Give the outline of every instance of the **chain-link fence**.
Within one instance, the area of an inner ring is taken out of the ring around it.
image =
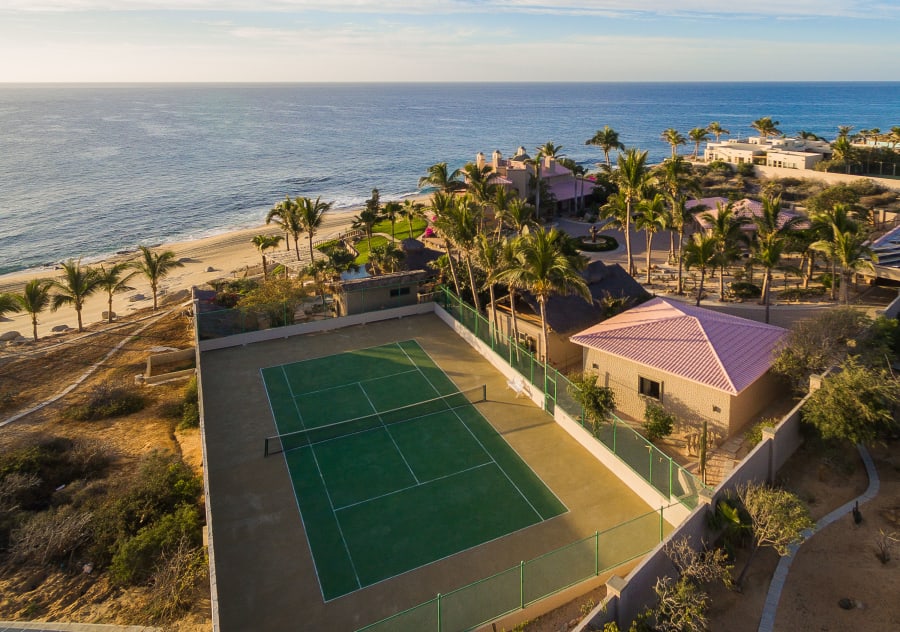
[[[553,415],[556,405],[589,431],[632,470],[667,498],[677,500],[690,509],[696,507],[698,491],[703,487],[699,479],[682,467],[627,424],[613,415],[612,422],[595,428],[584,424],[584,411],[576,396],[578,388],[554,368],[542,362],[526,349],[501,332],[485,317],[445,287],[437,300],[443,308],[488,346],[514,369],[545,394],[545,409]]]
[[[475,628],[497,618],[524,608],[540,600],[646,554],[663,539],[663,516],[661,510],[648,513],[577,541],[478,581],[434,598],[417,606],[360,629],[358,632],[459,632]]]

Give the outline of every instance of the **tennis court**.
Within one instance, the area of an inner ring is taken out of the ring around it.
[[[267,368],[261,370],[278,435],[266,440],[267,454],[283,452],[309,543],[323,597],[327,601],[557,516],[568,510],[520,458],[479,412],[477,404],[485,399],[484,386],[462,392],[415,341],[410,340]]]

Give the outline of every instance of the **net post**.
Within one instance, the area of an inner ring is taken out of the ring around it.
[[[524,577],[525,562],[520,560],[520,609],[524,609],[525,607]]]
[[[436,607],[437,615],[437,628],[438,632],[441,632],[442,628],[442,613],[441,611],[442,597],[441,593],[438,593],[436,598],[437,600],[437,609]]]
[[[663,506],[660,507],[659,516],[659,542],[662,542],[663,538],[663,510],[664,510]]]

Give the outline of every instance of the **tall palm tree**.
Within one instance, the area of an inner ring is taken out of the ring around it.
[[[373,274],[393,273],[399,270],[399,266],[405,255],[402,249],[397,246],[393,241],[380,244],[373,247],[370,253],[369,261],[373,268]]]
[[[674,261],[676,257],[675,244],[675,232],[679,232],[683,236],[685,222],[689,219],[683,206],[676,210],[676,200],[688,192],[695,193],[697,197],[701,196],[699,182],[692,175],[692,167],[681,155],[674,158],[668,158],[655,168],[652,172],[663,189],[670,208],[667,222],[670,232],[669,260]],[[680,256],[681,243],[679,239],[678,256]]]
[[[811,230],[822,238],[816,242],[837,243],[837,233],[859,232],[859,226],[853,218],[853,211],[849,205],[842,203],[836,203],[831,207],[812,214]],[[812,250],[825,253],[829,258],[831,266],[831,280],[830,297],[832,301],[837,299],[837,274],[838,258],[829,254],[829,249],[818,246]]]
[[[495,290],[496,282],[494,278],[501,266],[501,245],[497,242],[493,240],[485,233],[481,233],[476,236],[475,243],[475,260],[477,267],[485,273],[486,277],[486,281],[484,286],[489,292],[490,308],[492,316],[491,324],[496,330],[497,324],[496,301]]]
[[[646,234],[646,283],[651,284],[651,272],[652,238],[658,232],[666,229],[667,221],[664,196],[657,192],[653,198],[641,200],[637,206],[637,215],[635,219],[635,230],[643,230]]]
[[[469,195],[464,195],[455,199],[453,204],[449,205],[443,214],[439,214],[434,224],[441,233],[454,244],[461,254],[466,265],[473,297],[473,301],[476,311],[480,311],[480,301],[478,295],[478,288],[475,283],[472,256],[476,237],[479,232],[480,218],[479,205]]]
[[[153,296],[153,308],[155,312],[158,307],[157,300],[159,282],[167,276],[176,268],[183,267],[183,263],[176,259],[176,255],[173,250],[168,250],[160,252],[154,252],[149,248],[145,246],[140,246],[141,255],[137,262],[133,263],[133,267],[146,277],[150,283]]]
[[[449,223],[448,216],[450,216],[455,205],[455,201],[451,193],[439,191],[432,195],[430,208],[435,215],[433,225],[443,239],[448,263],[457,296],[462,296],[452,250],[452,242],[451,235],[442,229],[446,227],[444,222]]]
[[[839,136],[831,145],[833,153],[833,159],[845,163],[847,173],[850,173],[850,163],[853,158],[855,150],[847,136]]]
[[[25,286],[22,295],[15,295],[15,298],[23,310],[30,314],[33,328],[33,338],[36,343],[39,340],[37,327],[38,323],[38,315],[49,307],[52,299],[50,291],[53,286],[53,281],[45,279],[32,279]]]
[[[113,323],[113,298],[114,294],[133,290],[134,288],[127,285],[128,281],[138,272],[134,270],[126,272],[129,268],[128,264],[124,263],[117,263],[108,268],[101,264],[96,272],[97,282],[98,287],[107,293],[108,309],[107,313],[108,323]]]
[[[58,292],[52,296],[51,312],[64,305],[72,305],[76,312],[79,332],[83,332],[82,311],[85,300],[99,289],[96,271],[87,266],[83,267],[80,260],[70,259],[62,263],[63,273],[62,279],[53,282],[53,288]]]
[[[754,250],[754,259],[764,268],[763,295],[762,300],[765,307],[765,322],[769,323],[772,270],[778,266],[785,246],[785,237],[776,233],[757,235]]]
[[[431,187],[435,187],[441,192],[448,193],[459,190],[465,186],[459,179],[460,175],[460,169],[450,171],[446,162],[440,162],[430,166],[427,170],[427,175],[420,178],[418,184],[418,188]]]
[[[313,240],[324,219],[324,215],[331,207],[331,203],[321,201],[320,196],[313,200],[307,197],[302,197],[297,200],[298,204],[297,213],[299,222],[307,236],[309,249],[310,260],[311,264],[314,260]]]
[[[624,154],[620,153],[617,160],[618,168],[615,174],[615,181],[619,188],[619,192],[625,207],[625,220],[623,228],[625,237],[627,254],[628,272],[634,277],[635,269],[631,251],[630,230],[631,216],[634,207],[639,200],[643,198],[649,179],[649,172],[647,166],[648,151],[641,152],[633,148],[627,150]]]
[[[738,259],[740,252],[738,248],[739,242],[746,240],[742,228],[748,221],[747,219],[736,215],[732,203],[724,205],[717,203],[717,211],[714,215],[708,211],[701,216],[703,220],[711,224],[710,235],[716,238],[716,262],[719,267],[719,301],[725,301],[725,291],[724,280],[726,267]]]
[[[502,223],[515,230],[516,234],[520,236],[527,227],[536,227],[537,223],[534,218],[534,207],[521,198],[514,198],[509,201],[508,206],[504,212],[500,216]]]
[[[718,121],[714,121],[707,126],[707,130],[715,136],[716,142],[719,142],[721,135],[730,135],[730,131],[722,127]]]
[[[535,296],[540,307],[542,326],[542,346],[545,363],[546,362],[548,330],[546,316],[546,304],[551,295],[575,293],[581,296],[587,301],[592,301],[587,284],[579,272],[584,264],[583,260],[570,257],[564,253],[563,242],[563,235],[555,229],[548,231],[540,228],[525,235],[520,240],[517,257],[519,266],[505,270],[498,275],[499,280],[509,279],[514,285],[525,288]]]
[[[707,128],[701,128],[699,127],[691,129],[688,135],[691,141],[695,143],[693,158],[697,159],[699,152],[700,144],[708,140],[709,136],[709,132]]]
[[[552,141],[549,141],[536,148],[537,155],[543,157],[548,157],[556,159],[562,158],[564,155],[562,152],[563,146],[559,145],[555,145]]]
[[[418,218],[423,217],[424,205],[421,203],[412,199],[404,199],[399,215],[407,220],[409,237],[413,238],[413,220]]]
[[[684,292],[683,283],[684,239],[686,227],[692,216],[686,206],[687,198],[680,193],[676,193],[675,197],[667,196],[670,209],[669,212],[669,220],[676,228],[678,239],[678,251],[676,257],[678,267],[677,274],[676,293],[681,296]]]
[[[602,130],[598,130],[594,136],[586,141],[585,144],[600,147],[604,154],[606,164],[607,168],[611,168],[610,156],[610,152],[614,150],[625,150],[625,146],[620,142],[618,132],[606,125]]]
[[[392,243],[395,239],[395,224],[397,219],[400,215],[402,210],[402,206],[399,202],[391,200],[385,203],[385,204],[382,210],[382,217],[383,217],[391,222],[391,235]]]
[[[260,253],[262,258],[262,263],[264,274],[264,278],[268,278],[267,261],[265,251],[269,249],[275,248],[279,245],[283,238],[282,236],[278,235],[257,234],[252,238],[252,242]]]
[[[17,313],[21,311],[21,304],[16,299],[15,295],[8,293],[0,294],[0,318],[4,317],[6,313]]]
[[[824,252],[831,258],[839,263],[841,270],[840,297],[840,303],[846,305],[849,300],[849,286],[852,274],[864,268],[874,271],[874,265],[878,260],[876,253],[866,244],[866,238],[853,228],[842,230],[839,226],[833,225],[833,239],[816,242],[813,247]]]
[[[781,123],[778,121],[773,121],[770,117],[766,116],[756,120],[751,123],[751,127],[757,131],[763,139],[767,139],[770,136],[779,136],[782,132],[776,127]]]
[[[673,128],[668,128],[662,132],[661,139],[670,145],[672,158],[675,158],[677,154],[677,147],[680,145],[685,145],[687,141],[685,137],[677,130]]]
[[[371,198],[367,199],[364,208],[352,220],[352,227],[358,230],[360,229],[364,231],[366,237],[369,250],[371,253],[371,240],[373,228],[378,221],[381,213],[380,196],[378,189],[372,189],[372,194]]]
[[[302,233],[304,229],[299,216],[299,199],[295,200],[286,197],[286,199],[277,204],[267,213],[266,220],[266,224],[275,223],[285,232],[286,238],[292,238],[296,255],[298,261],[300,260],[299,249],[299,237]]]
[[[699,308],[702,297],[707,270],[715,264],[717,248],[716,238],[704,232],[693,233],[692,239],[684,246],[684,259],[685,267],[689,270],[694,267],[700,268],[701,273],[701,277],[697,292],[696,304]]]
[[[763,282],[762,295],[768,317],[769,284],[771,280],[771,271],[780,263],[780,257],[785,247],[785,238],[804,220],[799,216],[787,216],[781,213],[782,200],[781,196],[765,196],[762,200],[762,209],[761,214],[752,218],[756,228],[755,244],[764,248],[763,256],[756,256],[757,261],[762,264],[766,271]]]
[[[522,236],[517,236],[511,239],[504,237],[499,244],[498,261],[496,269],[488,280],[493,283],[501,282],[507,287],[509,298],[512,323],[512,338],[517,344],[519,340],[516,306],[516,291],[523,288],[513,271],[518,269],[520,265],[518,255]],[[518,345],[516,351],[518,358]]]

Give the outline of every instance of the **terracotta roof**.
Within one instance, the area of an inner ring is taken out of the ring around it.
[[[752,384],[770,368],[775,348],[788,331],[782,328],[661,298],[656,298],[574,335],[571,339],[575,343],[633,361],[736,395]]]

